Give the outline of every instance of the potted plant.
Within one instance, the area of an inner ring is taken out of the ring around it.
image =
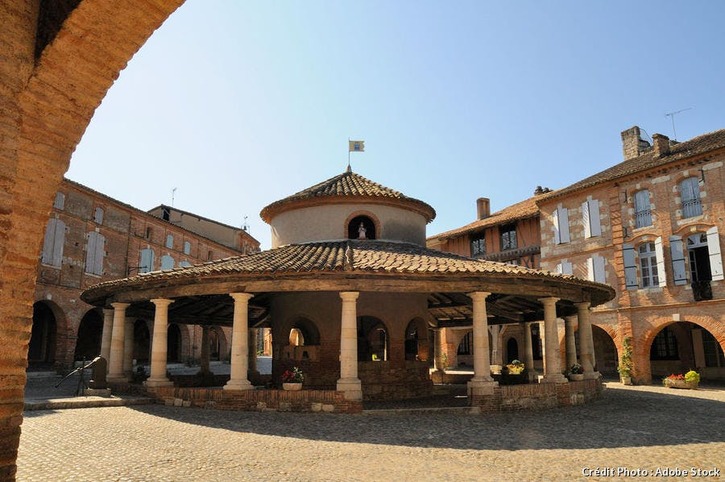
[[[569,369],[568,378],[572,381],[580,381],[584,379],[583,370],[583,366],[575,362]]]
[[[281,378],[282,380],[282,385],[284,390],[293,390],[291,391],[301,390],[304,379],[304,375],[301,369],[295,366],[291,368],[284,371]]]
[[[617,369],[620,375],[621,383],[625,385],[632,385],[631,374],[633,367],[631,337],[626,337],[623,342],[623,352]]]
[[[507,371],[508,369],[508,374],[513,375],[519,375],[523,372],[525,368],[525,364],[519,360],[515,359],[510,363],[506,365]]]
[[[680,374],[672,374],[663,379],[663,385],[668,388],[697,389],[700,379],[698,372],[691,370],[684,375]]]

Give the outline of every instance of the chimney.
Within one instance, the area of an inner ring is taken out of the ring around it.
[[[668,137],[664,135],[657,133],[653,135],[654,151],[656,157],[661,157],[665,156],[669,153],[670,145],[670,141]]]
[[[640,138],[640,127],[635,126],[621,133],[623,148],[624,160],[634,159],[643,153],[651,147],[647,141]]]
[[[490,216],[490,199],[482,197],[477,199],[477,219],[482,219],[486,218]]]

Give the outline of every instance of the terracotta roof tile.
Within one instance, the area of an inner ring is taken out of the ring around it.
[[[341,174],[303,190],[283,199],[276,201],[262,209],[260,215],[267,223],[277,214],[292,206],[318,202],[325,199],[356,198],[363,200],[388,200],[414,207],[430,221],[435,218],[435,210],[429,205],[419,200],[407,196],[395,190],[386,187],[349,170]]]

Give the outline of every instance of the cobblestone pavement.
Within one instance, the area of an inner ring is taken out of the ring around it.
[[[625,480],[644,470],[654,479],[657,469],[680,470],[725,471],[725,392],[722,388],[693,391],[646,387],[624,387],[612,382],[601,399],[593,404],[538,412],[488,414],[484,415],[400,412],[391,414],[367,413],[356,415],[233,412],[152,405],[147,406],[28,412],[25,418],[18,457],[18,481],[257,481],[285,480],[306,481],[360,481],[579,480],[585,479],[583,471],[599,469],[601,474],[588,480]]]

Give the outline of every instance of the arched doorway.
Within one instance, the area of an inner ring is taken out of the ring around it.
[[[146,320],[136,320],[134,323],[134,343],[133,358],[140,364],[145,363],[149,363],[150,355],[150,332]]]
[[[595,370],[608,377],[618,377],[617,367],[618,363],[618,358],[616,346],[611,336],[603,329],[592,324],[592,334],[595,354]],[[576,339],[578,345],[578,333]],[[579,349],[577,344],[577,351]]]
[[[690,370],[699,371],[702,380],[725,380],[725,359],[722,348],[715,337],[706,328],[691,322],[681,321],[664,326],[654,337],[650,346],[650,369],[652,378],[656,380],[673,373],[684,373]]]
[[[97,310],[90,310],[84,315],[79,326],[74,356],[74,360],[90,360],[100,354],[103,328],[103,321],[102,317]]]
[[[182,335],[179,326],[175,324],[169,324],[167,332],[167,362],[174,363],[180,362],[180,358],[182,346]]]
[[[209,329],[209,336],[208,340],[209,346],[209,356],[210,360],[215,361],[219,361],[221,352],[221,343],[219,333],[217,328],[213,327]]]
[[[520,360],[518,345],[518,341],[512,337],[507,340],[506,347],[506,360],[508,364],[514,360]]]
[[[386,361],[388,358],[388,332],[384,323],[379,319],[375,317],[364,316],[359,318],[358,323],[358,361]]]
[[[56,318],[50,306],[42,302],[36,302],[33,306],[33,321],[30,342],[28,348],[28,364],[30,369],[51,369],[55,358],[55,352],[57,332],[57,323]]]
[[[427,361],[429,357],[430,348],[429,331],[424,320],[417,318],[410,322],[406,328],[405,335],[405,359],[409,361]]]

